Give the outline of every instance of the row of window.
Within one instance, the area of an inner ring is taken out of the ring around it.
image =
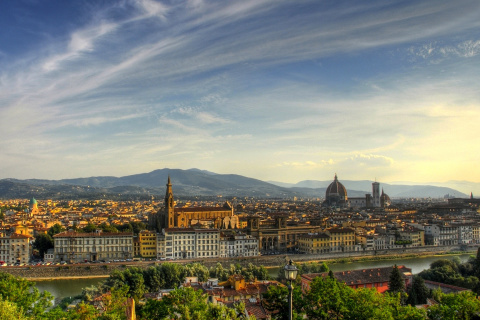
[[[78,239],[56,239],[55,241],[56,245],[67,245],[72,244],[77,245],[90,244],[125,244],[132,243],[133,239],[132,238],[124,239],[85,239],[82,238]],[[104,240],[103,242],[101,241]]]

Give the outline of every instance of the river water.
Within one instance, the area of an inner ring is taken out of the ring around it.
[[[424,270],[429,268],[431,263],[440,259],[453,259],[456,257],[460,258],[461,262],[466,262],[469,258],[471,254],[463,254],[459,255],[432,256],[424,257],[420,256],[415,258],[403,258],[388,260],[370,261],[366,261],[350,263],[341,263],[329,264],[330,269],[333,271],[342,271],[369,268],[374,268],[392,266],[395,264],[405,266],[412,269],[412,273],[416,274]],[[82,292],[82,288],[98,284],[105,279],[99,278],[94,278],[90,279],[80,279],[56,280],[36,281],[36,287],[41,291],[47,290],[56,298],[61,298],[73,296],[80,294]],[[269,268],[269,274],[273,277],[277,276],[279,268]]]

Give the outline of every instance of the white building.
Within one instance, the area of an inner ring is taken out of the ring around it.
[[[459,235],[458,227],[453,225],[445,224],[446,225],[441,225],[439,226],[440,228],[439,243],[441,246],[456,245],[458,244],[458,233]]]
[[[474,243],[473,236],[473,228],[472,224],[459,224],[458,226],[457,224],[458,230],[458,243],[461,244],[470,244]]]
[[[20,263],[28,263],[31,255],[31,237],[27,235],[13,233],[8,236],[2,234],[0,238],[0,261],[11,264]]]
[[[95,261],[133,258],[133,233],[105,233],[97,230],[97,232],[89,233],[79,233],[72,231],[67,231],[54,235],[54,260],[58,262],[62,261],[73,262]]]
[[[220,231],[217,229],[204,229],[182,228],[164,228],[165,242],[165,258],[170,259],[181,259],[204,258],[216,258],[220,256]]]
[[[252,236],[241,233],[239,234],[235,234],[221,233],[220,238],[220,257],[239,257],[258,256],[259,252],[259,246],[258,239]]]

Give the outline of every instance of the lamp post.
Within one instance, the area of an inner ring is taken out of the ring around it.
[[[290,260],[288,264],[284,266],[285,277],[289,284],[288,285],[289,294],[288,298],[289,312],[289,320],[292,320],[293,307],[292,303],[293,299],[293,287],[292,283],[296,278],[298,270],[296,266],[294,265],[292,260]]]

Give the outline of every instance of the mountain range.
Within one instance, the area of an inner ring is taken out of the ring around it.
[[[132,175],[120,177],[106,176],[70,179],[52,180],[30,179],[23,180],[13,179],[0,179],[0,198],[5,199],[34,198],[41,199],[98,199],[102,198],[117,199],[148,199],[152,197],[163,197],[168,176],[170,176],[175,197],[246,197],[269,198],[291,198],[295,197],[320,198],[324,197],[326,188],[333,181],[306,180],[293,184],[271,181],[267,182],[234,174],[219,174],[205,170],[193,169],[186,170],[165,168],[146,173]],[[467,197],[467,195],[452,188],[428,185],[401,185],[381,183],[381,187],[391,197],[441,198],[448,194],[452,197]],[[364,180],[360,181],[346,180],[339,180],[347,189],[348,197],[361,197],[371,192],[373,181]]]

